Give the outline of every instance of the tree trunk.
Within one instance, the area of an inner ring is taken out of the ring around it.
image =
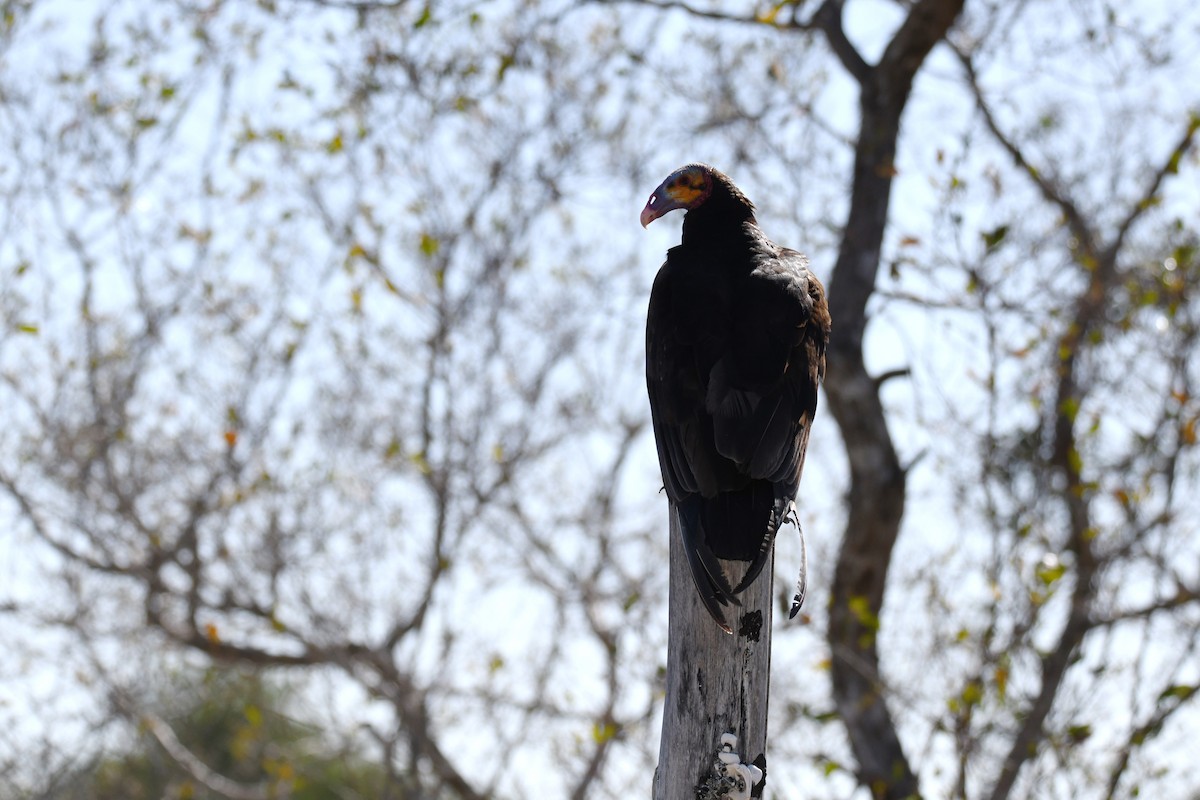
[[[876,65],[867,64],[847,38],[841,24],[842,2],[826,0],[815,19],[826,33],[832,49],[859,84],[861,120],[856,149],[849,211],[838,256],[829,285],[830,309],[833,323],[825,388],[831,411],[841,433],[849,461],[850,481],[846,528],[834,573],[827,636],[831,651],[833,695],[858,764],[857,779],[877,798],[895,800],[919,796],[918,779],[907,758],[886,703],[876,640],[892,552],[900,530],[906,494],[906,479],[889,432],[879,392],[880,381],[866,372],[863,349],[868,303],[875,287],[886,226],[901,120],[918,70],[961,12],[964,0],[921,0],[911,5],[907,18],[894,35]]]
[[[722,733],[733,733],[739,738],[736,749],[744,763],[755,763],[765,770],[772,606],[773,552],[761,575],[739,597],[743,605],[725,610],[734,632],[733,636],[722,631],[704,608],[693,582],[680,533],[677,509],[670,505],[670,580],[667,684],[659,759],[654,781],[653,800],[695,800],[698,786],[713,774],[713,764]],[[753,788],[754,796],[761,795],[763,782]]]

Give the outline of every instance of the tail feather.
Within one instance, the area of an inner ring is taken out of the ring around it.
[[[790,500],[777,497],[777,488],[769,481],[755,480],[738,489],[724,491],[712,497],[697,498],[703,540],[719,559],[754,562],[761,553],[764,540],[772,526],[777,527],[777,520]]]
[[[731,604],[737,606],[741,605],[729,583],[720,564],[706,542],[701,524],[700,497],[692,497],[677,506],[683,544],[695,587],[706,609],[721,628],[732,635],[732,629],[726,620],[722,607]]]

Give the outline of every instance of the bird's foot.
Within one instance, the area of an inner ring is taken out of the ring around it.
[[[801,609],[805,597],[799,592],[794,595],[792,604],[789,611],[789,619],[794,619]]]
[[[807,558],[806,545],[803,530],[792,506],[792,519],[795,523],[800,537],[801,551],[800,566],[796,589],[789,615],[789,619],[795,618],[804,602],[807,590]]]

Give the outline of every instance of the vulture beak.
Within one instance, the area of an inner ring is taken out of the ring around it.
[[[652,197],[640,214],[640,222],[643,228],[645,228],[655,219],[662,214],[654,209],[654,197]]]

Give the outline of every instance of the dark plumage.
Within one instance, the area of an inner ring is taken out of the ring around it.
[[[680,525],[695,584],[707,609],[722,628],[731,632],[722,610],[762,572],[780,525],[792,517],[811,425],[816,410],[818,385],[824,375],[830,320],[823,287],[807,267],[807,259],[798,252],[774,245],[758,228],[753,205],[724,174],[706,165],[692,164],[675,171],[655,190],[640,217],[643,226],[673,209],[686,208],[681,244],[670,249],[653,285],[647,319],[647,379],[652,418],[666,494],[679,511]],[[750,562],[744,577],[733,587],[718,559]],[[798,610],[804,594],[805,569],[803,563],[792,617]]]

